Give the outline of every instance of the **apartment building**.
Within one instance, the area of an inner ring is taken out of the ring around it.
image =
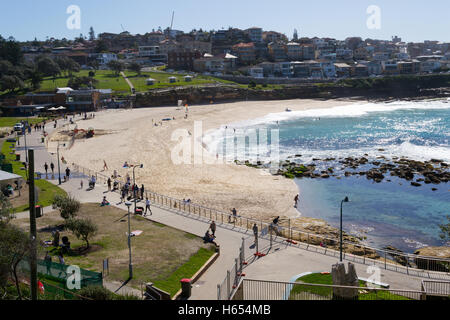
[[[253,63],[256,59],[256,55],[255,46],[253,42],[249,43],[240,43],[232,47],[232,52],[236,54],[238,57],[241,64],[249,64]]]
[[[246,32],[251,41],[255,43],[259,43],[263,42],[263,29],[258,27],[253,27],[248,29],[247,28]]]

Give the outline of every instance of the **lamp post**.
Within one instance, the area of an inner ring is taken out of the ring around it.
[[[61,179],[60,163],[59,150],[60,144],[58,141],[57,150],[58,166],[58,177],[59,185],[61,185],[62,184]],[[54,153],[50,153],[53,155],[54,155]],[[65,146],[65,144],[62,145]]]
[[[136,208],[137,198],[136,191],[137,191],[135,187],[136,183],[135,182],[135,168],[138,167],[142,169],[143,168],[143,164],[139,165],[137,165],[133,166],[133,188],[134,204],[134,212],[136,215]]]
[[[342,257],[343,248],[342,243],[343,245],[343,239],[342,220],[342,213],[343,203],[345,202],[349,202],[349,198],[347,197],[345,197],[345,199],[341,201],[340,219],[340,262],[344,261],[343,260]]]
[[[130,215],[130,208],[131,204],[130,202],[126,202],[125,204],[128,208],[128,238],[129,256],[129,279],[132,279],[133,277],[132,257],[131,248],[131,234]]]

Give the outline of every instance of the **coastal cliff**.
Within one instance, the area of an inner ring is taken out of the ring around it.
[[[299,99],[320,99],[353,98],[371,99],[375,100],[441,98],[450,97],[450,75],[419,76],[408,76],[356,79],[346,79],[335,82],[313,83],[286,85],[279,88],[270,88],[262,86],[256,87],[248,87],[241,85],[223,85],[192,87],[187,87],[150,91],[136,96],[136,107],[175,105],[181,100],[189,104],[203,104],[212,102],[238,101],[249,100],[255,101]]]

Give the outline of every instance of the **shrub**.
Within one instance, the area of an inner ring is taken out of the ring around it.
[[[69,219],[74,218],[77,214],[80,209],[81,205],[81,203],[73,197],[69,195],[61,195],[57,194],[54,196],[53,203],[54,207],[58,208],[60,212],[61,217],[66,220]]]
[[[77,295],[97,301],[101,301],[112,300],[114,299],[114,294],[110,291],[103,287],[97,286],[90,286],[83,288],[77,292]],[[84,300],[83,298],[77,297],[77,300]]]
[[[91,220],[87,219],[67,219],[65,225],[66,229],[70,230],[79,239],[81,239],[86,242],[87,248],[89,248],[89,239],[93,237],[97,232],[98,228]]]

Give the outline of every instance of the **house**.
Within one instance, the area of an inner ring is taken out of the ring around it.
[[[353,58],[353,50],[349,49],[336,49],[336,58],[339,60],[352,60]]]
[[[162,52],[160,47],[158,46],[140,46],[138,47],[139,57],[145,59],[141,61],[146,61],[155,63],[156,62],[161,62],[166,63],[168,58],[167,55]]]
[[[106,99],[107,101],[108,94],[111,95],[111,90],[97,90],[76,90],[68,92],[66,98],[66,104],[68,111],[75,112],[88,112],[97,110],[103,107]],[[102,100],[102,94],[105,97]]]
[[[359,63],[366,65],[367,67],[368,75],[381,75],[382,73],[382,69],[381,62],[379,61],[362,61]]]
[[[400,61],[397,63],[399,72],[401,74],[411,74],[420,72],[420,62],[417,60],[411,60],[409,61]]]
[[[302,58],[305,60],[312,60],[316,58],[315,55],[315,50],[313,45],[309,45],[308,44],[300,46],[302,47]]]
[[[350,77],[351,73],[351,66],[345,63],[335,63],[336,73],[337,77]]]
[[[293,76],[297,78],[305,78],[310,77],[310,71],[309,64],[305,62],[300,62],[296,61],[291,63],[293,67]]]
[[[366,47],[358,47],[360,48],[356,48],[353,53],[353,57],[357,60],[366,60],[369,56],[369,52]]]
[[[289,60],[294,61],[302,60],[303,58],[303,51],[301,45],[295,42],[289,42],[286,47],[287,49],[287,56]]]
[[[112,53],[91,53],[93,54],[89,54],[89,59],[94,60],[96,60],[101,67],[105,68],[111,61],[115,61],[119,59],[118,58],[116,54]]]
[[[291,63],[292,62],[279,62],[274,64],[274,74],[282,77],[292,77],[293,75],[293,67]]]
[[[396,60],[387,60],[381,62],[382,70],[383,74],[398,74],[398,64]]]
[[[428,60],[424,61],[420,61],[420,71],[423,73],[433,73],[431,72],[439,71],[442,65],[441,61],[435,60]]]
[[[252,67],[248,69],[249,75],[249,76],[255,78],[264,78],[264,69],[261,67]]]
[[[272,42],[268,44],[268,46],[269,56],[276,62],[281,61],[285,61],[287,58],[286,50],[286,46],[284,43],[280,42]]]
[[[193,70],[194,66],[194,60],[203,57],[199,51],[194,51],[186,49],[179,49],[174,51],[169,52],[168,57],[168,68],[170,69]]]
[[[237,55],[241,64],[250,64],[254,62],[256,58],[255,47],[254,43],[252,42],[250,43],[240,43],[232,47],[232,51]]]
[[[351,76],[356,77],[366,77],[369,75],[368,71],[368,67],[365,65],[360,63],[355,65],[351,67]]]
[[[259,43],[263,42],[263,29],[258,27],[253,27],[246,30],[245,30],[247,34],[250,39],[250,41],[255,43]]]
[[[389,60],[390,58],[390,53],[388,52],[375,52],[373,55],[373,60],[378,61],[382,61]]]
[[[268,43],[275,42],[288,42],[287,36],[283,34],[278,32],[272,31],[266,31],[268,32],[263,32],[263,38],[264,42]]]
[[[230,54],[222,54],[215,56],[209,54],[205,54],[203,58],[198,59],[194,60],[194,71],[203,73],[206,72],[220,74],[234,70],[236,67],[236,63],[237,57]]]
[[[323,77],[328,78],[335,78],[336,76],[336,69],[333,61],[323,60],[319,60],[321,68],[322,68],[322,73]]]

